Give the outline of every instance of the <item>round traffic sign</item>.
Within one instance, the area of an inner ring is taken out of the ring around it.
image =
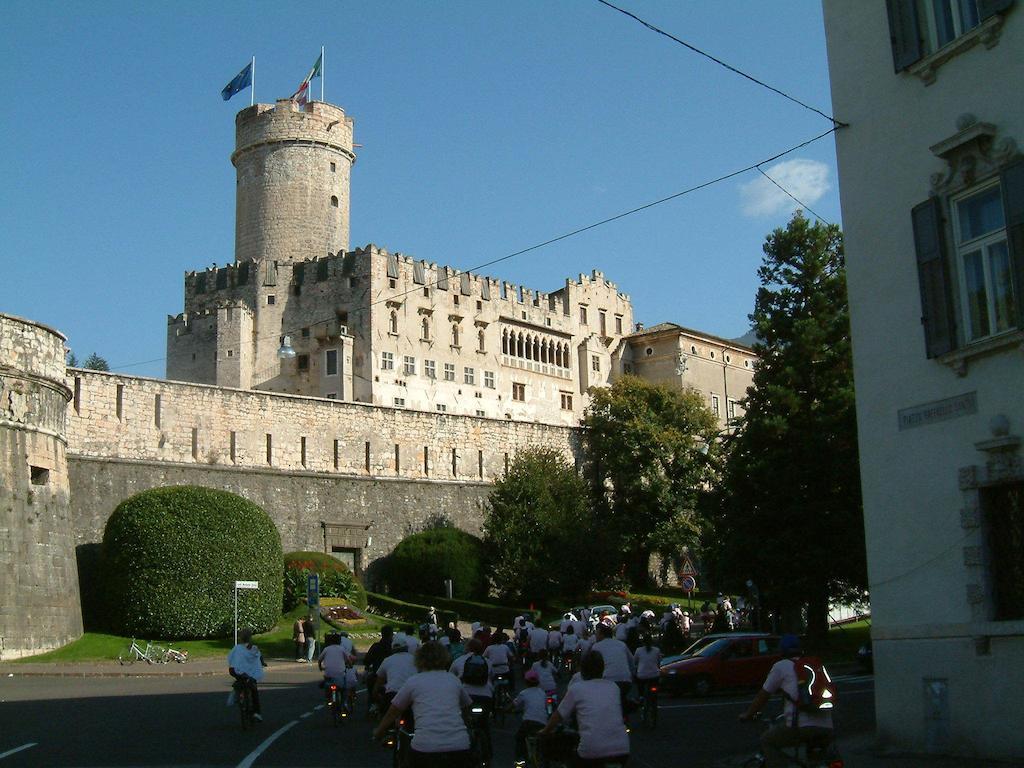
[[[695,580],[693,576],[686,575],[681,581],[680,584],[684,591],[691,592],[695,590],[697,585]]]

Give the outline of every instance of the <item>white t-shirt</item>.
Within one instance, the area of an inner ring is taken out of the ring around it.
[[[402,651],[396,651],[382,661],[377,671],[378,677],[382,675],[386,677],[385,691],[389,693],[398,691],[407,680],[417,672],[412,654]]]
[[[344,650],[344,652],[350,656],[354,656],[354,646],[353,642],[350,637],[342,636],[339,641],[338,645]]]
[[[558,711],[563,720],[567,720],[575,714],[580,734],[578,753],[582,759],[595,759],[628,755],[630,751],[629,739],[623,720],[619,689],[612,681],[603,679],[580,680],[568,689]]]
[[[462,677],[465,665],[469,657],[473,655],[472,653],[465,653],[454,661],[449,668],[449,672],[457,678],[467,693],[471,696],[480,696],[493,698],[493,686],[490,680],[491,676],[491,666],[489,661],[485,657],[485,662],[488,668],[488,678],[485,685],[470,685],[462,682]]]
[[[511,653],[507,645],[503,644],[494,644],[485,649],[483,655],[489,662],[494,673],[505,673],[509,671],[509,666]]]
[[[415,637],[411,636],[407,636],[406,641],[407,648],[410,655],[414,655],[416,651],[420,646],[421,644],[419,639]]]
[[[636,663],[636,678],[643,680],[657,679],[660,675],[660,661],[662,657],[662,653],[658,647],[652,646],[649,651],[642,645],[637,648],[634,655],[634,659]]]
[[[322,663],[325,676],[333,678],[340,681],[344,678],[347,664],[348,654],[344,648],[338,644],[334,644],[324,647],[317,660]]]
[[[633,676],[632,663],[633,659],[626,644],[614,638],[607,638],[594,644],[590,651],[600,653],[604,661],[604,668],[603,679],[618,682],[632,682]]]
[[[793,727],[793,717],[796,712],[796,706],[793,701],[799,693],[797,676],[792,659],[782,659],[773,665],[762,688],[769,694],[773,694],[781,690],[784,694],[784,713],[788,727]],[[831,729],[833,727],[831,714],[814,714],[800,712],[796,723],[800,727],[818,727]]]
[[[566,653],[572,653],[580,646],[580,639],[578,635],[574,634],[566,634],[563,639],[563,651]]]
[[[238,675],[245,674],[257,681],[262,680],[264,673],[260,652],[257,646],[248,647],[243,643],[237,643],[229,653],[228,660],[228,668],[233,668]]]
[[[538,687],[546,692],[555,691],[557,684],[554,675],[554,668],[550,660],[544,667],[540,661],[536,661],[531,665],[531,670],[537,673],[539,680]]]
[[[414,751],[427,753],[469,750],[470,740],[462,715],[462,708],[470,705],[471,700],[458,681],[446,672],[436,670],[414,674],[403,685],[393,700],[392,705],[404,710],[411,704],[415,723],[415,730],[411,744]]]
[[[547,650],[548,631],[541,627],[535,627],[529,631],[529,648],[532,653],[538,653],[542,650]]]
[[[538,686],[530,686],[523,689],[514,700],[514,707],[517,711],[522,713],[523,722],[529,721],[546,724],[549,718],[546,709],[546,693]]]
[[[627,638],[630,625],[628,622],[624,622],[617,625],[616,626],[614,635],[615,639],[624,642]]]
[[[567,618],[563,618],[560,623],[559,627],[559,631],[564,634],[568,626],[570,626],[573,622]]]
[[[561,648],[562,644],[562,633],[556,630],[551,630],[548,634],[547,646],[548,650],[556,650]]]

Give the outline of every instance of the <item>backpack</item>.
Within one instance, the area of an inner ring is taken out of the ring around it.
[[[819,658],[810,656],[794,659],[794,670],[796,674],[798,686],[798,693],[796,698],[792,700],[798,712],[810,714],[817,713],[827,713],[833,709],[836,698],[836,687],[824,666]]]
[[[464,684],[475,686],[482,686],[487,684],[488,680],[488,665],[486,660],[481,656],[477,654],[472,654],[466,661],[464,665],[461,679]]]

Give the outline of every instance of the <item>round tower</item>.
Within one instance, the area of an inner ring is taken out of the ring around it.
[[[355,157],[353,150],[353,122],[341,108],[320,101],[301,105],[284,98],[274,105],[258,104],[242,110],[236,117],[236,148],[230,159],[236,169],[236,261],[268,259],[286,263],[322,256],[349,248],[350,176]]]
[[[43,325],[0,313],[0,533],[0,656],[0,660],[29,655],[58,647],[82,636],[82,620],[66,457],[66,409],[72,393],[65,383],[65,336]]]

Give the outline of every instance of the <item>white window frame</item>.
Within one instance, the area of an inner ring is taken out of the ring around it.
[[[718,395],[711,393],[711,407],[713,412],[716,417],[721,417],[720,400]]]
[[[432,379],[436,379],[436,361],[432,360],[424,360],[424,375],[428,378]]]
[[[526,398],[526,387],[525,383],[513,382],[512,385],[512,400],[516,402],[525,402]],[[522,397],[517,397],[517,392],[521,393]]]
[[[483,378],[485,388],[496,389],[495,378],[495,373],[492,371],[484,371]]]
[[[919,24],[922,28],[918,31],[924,44],[924,55],[929,55],[950,44],[980,25],[980,16],[973,26],[965,28],[963,20],[964,8],[971,0],[938,0],[948,3],[952,10],[952,17],[953,33],[949,40],[940,43],[938,36],[938,26],[935,15],[934,2],[926,0],[917,4],[919,16]],[[975,14],[979,13],[975,4]]]
[[[464,383],[467,385],[475,386],[475,369],[472,367],[464,367]]]
[[[405,402],[405,398],[399,397],[393,397],[393,403],[394,407],[399,408],[405,408],[406,403]]]
[[[601,371],[600,357],[597,355],[591,355],[591,369],[593,372],[600,373]]]
[[[382,351],[381,356],[381,371],[394,371],[394,354],[389,351]]]
[[[413,356],[405,355],[403,358],[403,371],[406,376],[411,376],[416,374],[416,358]]]
[[[455,382],[455,365],[451,363],[444,363],[444,380],[446,381]]]

